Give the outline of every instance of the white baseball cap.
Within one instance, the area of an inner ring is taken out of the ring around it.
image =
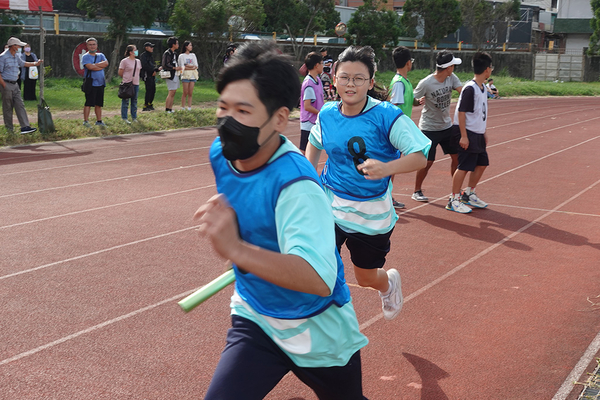
[[[15,45],[23,46],[27,44],[26,43],[21,41],[17,38],[16,37],[12,37],[8,40],[7,44],[9,47]]]

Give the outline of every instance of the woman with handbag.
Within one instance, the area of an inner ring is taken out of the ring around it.
[[[135,45],[128,45],[125,52],[125,57],[120,63],[118,73],[123,79],[119,91],[119,97],[122,98],[121,113],[122,118],[126,123],[130,124],[127,118],[129,103],[131,99],[131,114],[133,123],[137,121],[137,100],[139,89],[139,85],[141,66],[141,61],[135,58],[138,54],[138,51]],[[133,86],[133,90],[129,87],[129,86]]]
[[[36,92],[36,83],[38,78],[39,72],[38,67],[21,67],[21,81],[23,81],[23,99],[37,101]],[[31,52],[31,47],[28,42],[24,47],[24,51],[21,55],[21,58],[26,62],[37,62],[38,58],[35,53]]]
[[[171,77],[164,77],[167,84],[168,94],[166,99],[165,110],[168,113],[173,113],[172,107],[173,107],[175,93],[179,86],[179,72],[184,69],[177,64],[177,56],[175,52],[179,47],[178,38],[176,37],[170,37],[167,42],[168,48],[163,54],[161,66],[162,68],[161,77],[168,72]]]
[[[182,110],[186,110],[186,97],[187,99],[187,110],[191,110],[193,89],[195,84],[199,77],[198,72],[198,62],[195,54],[191,52],[193,47],[191,41],[185,41],[183,45],[183,50],[178,59],[178,63],[183,69],[181,79],[183,90],[182,98],[181,102]]]

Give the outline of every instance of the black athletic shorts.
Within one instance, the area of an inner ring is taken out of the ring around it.
[[[458,159],[458,169],[465,171],[474,171],[476,166],[489,166],[489,159],[486,148],[486,144],[484,135],[475,133],[471,131],[467,130],[467,136],[469,140],[469,146],[465,151],[459,144]],[[457,144],[460,139],[460,132],[457,128],[457,134],[456,136]]]
[[[440,131],[422,131],[424,135],[430,139],[432,143],[429,152],[428,157],[428,161],[435,161],[437,144],[439,144],[443,150],[444,154],[457,154],[458,150],[457,145],[458,145],[454,137],[454,130],[452,126],[450,128]]]
[[[88,93],[85,93],[85,107],[94,107],[96,106],[103,107],[104,99],[104,86],[92,86],[92,90]]]
[[[387,253],[390,251],[390,238],[393,231],[393,227],[388,233],[376,235],[368,235],[356,232],[352,233],[345,232],[336,224],[335,228],[336,238],[336,245],[339,251],[341,251],[341,246],[345,243],[350,253],[353,264],[357,267],[364,269],[373,269],[382,268],[385,263]]]
[[[308,143],[310,132],[309,130],[301,130],[300,146],[299,147],[300,150],[305,151]]]

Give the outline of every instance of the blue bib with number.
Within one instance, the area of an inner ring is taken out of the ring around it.
[[[384,162],[388,162],[399,158],[400,153],[392,144],[389,139],[390,131],[395,121],[402,115],[402,111],[397,107],[387,102],[379,102],[370,98],[369,100],[378,104],[355,116],[347,116],[341,113],[340,103],[327,103],[321,110],[319,114],[321,129],[322,145],[328,156],[328,159],[321,175],[322,183],[339,197],[350,200],[365,201],[383,196],[386,192],[389,185],[390,176],[379,180],[368,180],[356,167],[370,158]]]

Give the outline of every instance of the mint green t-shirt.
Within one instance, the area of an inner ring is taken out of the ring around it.
[[[231,301],[231,313],[248,319],[254,322],[300,367],[326,367],[346,365],[352,355],[368,343],[368,339],[360,332],[355,312],[351,301],[340,307],[333,305],[321,313],[313,317],[301,319],[278,319],[259,314],[234,291]],[[278,243],[282,254],[293,254],[301,257],[309,263],[333,292],[337,274],[337,259],[335,255],[335,234],[333,217],[328,199],[319,185],[312,181],[300,180],[283,189],[278,198],[275,210]],[[287,139],[268,162],[271,162],[287,151],[300,151]]]

